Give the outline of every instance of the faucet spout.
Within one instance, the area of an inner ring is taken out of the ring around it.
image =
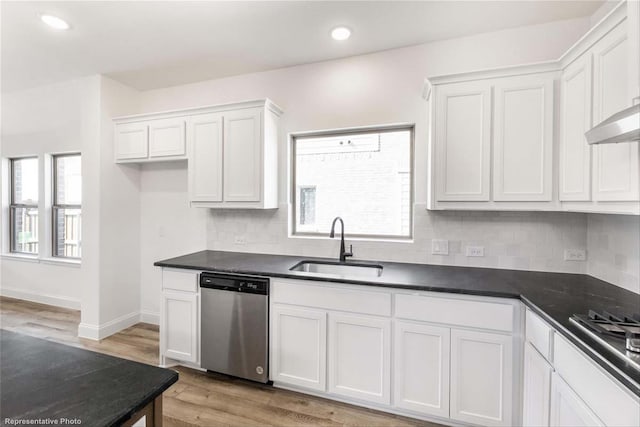
[[[352,245],[350,245],[350,250],[348,253],[345,248],[344,233],[344,222],[341,217],[335,217],[332,223],[331,230],[329,235],[330,239],[335,237],[335,227],[337,222],[339,221],[341,226],[341,238],[339,258],[340,262],[346,262],[346,258],[353,256],[352,249]]]

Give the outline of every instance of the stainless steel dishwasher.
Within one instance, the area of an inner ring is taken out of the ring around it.
[[[209,273],[205,272],[200,274],[201,299],[201,368],[264,383],[268,382],[268,307],[269,279],[229,274]]]

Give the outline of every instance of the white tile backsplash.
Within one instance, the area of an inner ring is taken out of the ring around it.
[[[640,293],[640,217],[628,215],[607,215],[589,214],[588,219],[587,233],[588,251],[587,256],[588,260],[587,267],[588,274],[638,293]]]
[[[587,269],[585,261],[564,261],[564,249],[587,248],[587,216],[583,214],[542,212],[497,212],[427,211],[424,205],[416,205],[414,212],[414,236],[412,242],[401,242],[354,240],[346,242],[354,245],[355,259],[362,259],[512,269],[579,273],[585,273]],[[271,253],[309,256],[336,257],[339,246],[338,239],[288,237],[288,220],[287,205],[282,205],[276,211],[211,210],[208,218],[207,233],[208,249]],[[431,250],[431,239],[449,239],[449,255],[432,255]],[[470,245],[484,247],[484,257],[466,257],[464,248]],[[236,236],[246,240],[246,244],[236,244]]]

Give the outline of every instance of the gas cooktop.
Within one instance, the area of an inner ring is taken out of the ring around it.
[[[600,313],[589,309],[589,314],[574,314],[569,320],[575,324],[587,333],[587,334],[601,343],[613,353],[627,361],[631,365],[640,371],[640,314],[624,315],[615,315],[605,311]]]

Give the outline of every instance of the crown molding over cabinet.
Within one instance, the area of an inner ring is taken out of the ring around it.
[[[640,41],[636,40],[640,23],[640,8],[636,2],[621,3],[589,31],[558,60],[432,77],[425,80],[423,95],[430,104],[430,173],[428,208],[436,210],[498,210],[563,211],[640,214],[639,143],[625,143],[591,147],[586,143],[584,132],[612,114],[629,106],[640,93]]]

